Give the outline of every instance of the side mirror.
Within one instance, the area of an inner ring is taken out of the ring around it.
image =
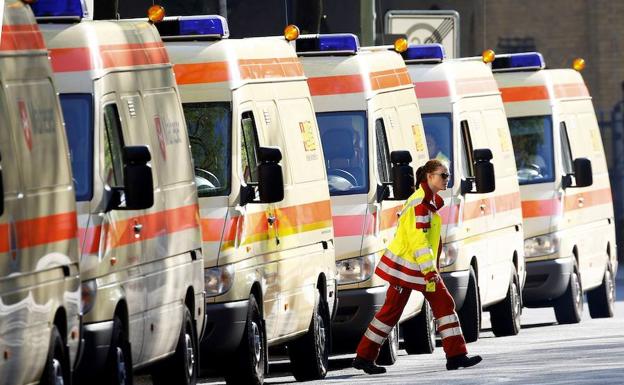
[[[278,162],[282,160],[282,155],[280,149],[276,147],[260,147],[258,150],[258,160],[260,163],[258,166],[258,183],[259,201],[262,203],[274,203],[284,200],[284,186],[282,169]]]
[[[572,187],[587,187],[593,185],[593,175],[591,161],[586,158],[576,158],[573,162],[574,173],[572,174],[565,175],[563,179],[563,188]],[[575,183],[573,186],[571,175],[574,175]]]
[[[473,151],[474,167],[475,176],[476,177],[461,181],[461,190],[462,194],[471,193],[487,193],[495,191],[495,176],[494,167],[491,161],[493,157],[490,149],[476,149]]]
[[[390,155],[392,166],[392,175],[393,199],[398,200],[403,200],[408,198],[414,191],[414,173],[413,169],[409,164],[412,160],[411,154],[407,151],[392,151]]]
[[[125,205],[124,209],[129,210],[137,210],[146,209],[152,207],[154,203],[153,180],[151,168],[147,163],[151,160],[151,155],[147,146],[127,146],[123,148],[123,157],[124,169],[123,173],[124,177],[124,185]]]

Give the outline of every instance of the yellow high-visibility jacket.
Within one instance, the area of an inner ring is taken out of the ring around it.
[[[425,181],[407,200],[401,212],[396,233],[394,238],[382,257],[375,271],[380,277],[392,284],[423,291],[427,282],[437,270],[437,260],[440,249],[440,236],[442,221],[437,211],[444,205],[443,199],[438,195],[434,195]]]

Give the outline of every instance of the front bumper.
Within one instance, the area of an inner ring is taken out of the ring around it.
[[[206,320],[206,326],[204,336],[201,342],[201,355],[203,362],[213,361],[210,359],[221,358],[234,352],[239,345],[245,329],[249,302],[248,300],[241,301],[222,303],[207,303],[205,308]]]
[[[530,262],[526,261],[527,278],[523,292],[523,300],[526,307],[547,307],[552,306],[551,301],[561,296],[565,291],[568,285],[570,275],[573,271],[574,267],[574,257],[569,257],[559,258],[550,260]]]
[[[76,373],[78,379],[77,383],[86,384],[95,382],[99,377],[105,365],[109,353],[113,329],[113,320],[109,321],[99,322],[84,325],[83,329],[84,343],[83,352]]]
[[[452,296],[454,300],[456,309],[461,309],[465,300],[468,288],[469,281],[470,277],[470,270],[464,270],[462,271],[457,271],[445,273],[444,272],[440,274],[447,289]]]
[[[386,285],[372,288],[345,290],[338,290],[338,307],[332,325],[332,333],[333,353],[354,352],[361,338],[376,312],[380,310],[384,303],[387,289]]]

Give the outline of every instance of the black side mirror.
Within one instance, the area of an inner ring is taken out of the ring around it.
[[[414,191],[414,173],[413,169],[409,164],[412,160],[411,154],[407,151],[391,151],[390,158],[392,165],[392,175],[393,197],[396,200],[403,200],[408,198]]]
[[[261,203],[274,203],[284,200],[284,187],[282,169],[278,163],[282,160],[282,155],[280,149],[276,147],[260,147],[258,150],[258,160],[260,163],[258,166],[258,185],[259,199]]]
[[[472,193],[487,193],[495,191],[495,176],[494,167],[491,161],[493,157],[490,149],[476,149],[473,151],[474,167],[475,177],[462,180],[461,185],[461,194]]]
[[[573,162],[574,173],[563,176],[563,188],[572,187],[587,187],[593,185],[593,174],[592,169],[591,160],[584,158],[576,158]],[[575,184],[572,183],[572,175],[574,176]]]
[[[151,155],[147,146],[127,146],[123,148],[124,178],[125,209],[130,210],[137,210],[146,209],[152,207],[154,203],[153,180],[151,168],[147,163],[151,160]]]

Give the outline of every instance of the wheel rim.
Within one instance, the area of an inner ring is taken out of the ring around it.
[[[119,385],[125,385],[127,376],[126,369],[126,364],[125,360],[124,353],[121,347],[116,347],[117,369],[117,373],[118,381]]]
[[[261,361],[262,349],[262,339],[259,326],[256,322],[252,321],[251,323],[252,333],[252,340],[254,353],[255,365],[257,369]]]
[[[188,378],[193,378],[194,371],[195,365],[195,355],[192,337],[187,330],[185,334],[186,361]]]
[[[574,293],[574,301],[576,309],[580,312],[582,309],[582,294],[579,280],[576,272],[575,271],[572,275],[572,282]]]
[[[325,325],[324,320],[321,314],[317,313],[315,317],[316,317],[315,328],[315,335],[316,343],[317,355],[320,359],[319,361],[322,371],[326,371],[325,364],[325,356],[326,334]]]
[[[52,362],[54,380],[54,384],[57,385],[64,385],[63,373],[62,366],[59,360],[55,358],[54,358]]]
[[[435,346],[435,335],[436,331],[435,326],[435,320],[430,306],[428,304],[427,307],[427,317],[429,332],[430,339],[430,343],[434,346]]]
[[[613,280],[613,276],[609,270],[607,270],[606,273],[607,296],[609,308],[610,307],[612,307],[615,300],[615,286]]]
[[[397,327],[395,326],[391,331],[389,336],[391,348],[393,355],[395,355],[399,348],[399,343],[398,338]]]
[[[511,290],[512,288],[511,296],[513,316],[514,323],[517,329],[520,327],[520,320],[521,308],[519,296],[518,287],[515,281],[512,283]]]

